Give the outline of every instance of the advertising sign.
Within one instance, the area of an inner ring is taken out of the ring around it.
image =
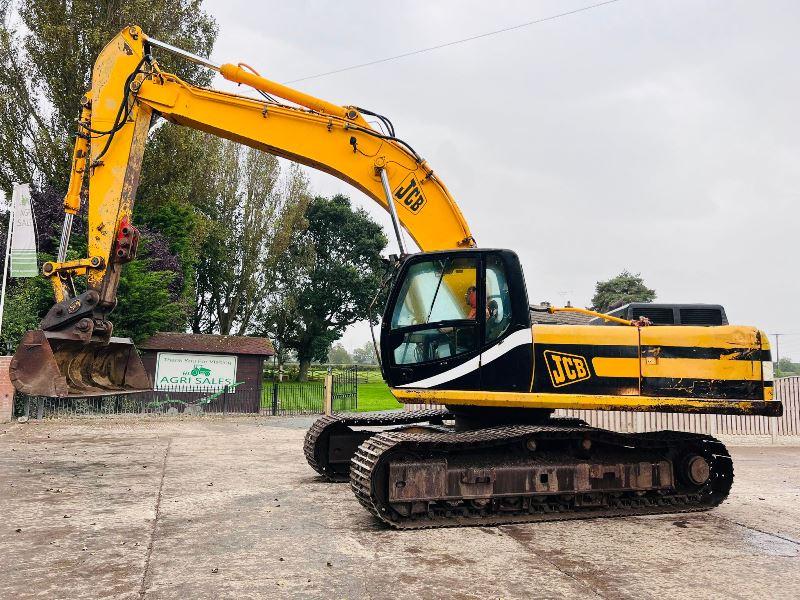
[[[36,238],[31,204],[29,184],[15,184],[12,197],[13,209],[13,218],[10,257],[10,277],[34,277],[39,274],[36,251]]]
[[[193,390],[220,390],[226,386],[232,386],[236,381],[237,357],[225,355],[191,354],[159,352],[157,356],[155,375],[155,390],[185,390],[189,387]],[[235,392],[235,388],[231,387],[231,393]]]

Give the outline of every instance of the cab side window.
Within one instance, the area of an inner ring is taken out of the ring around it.
[[[487,258],[486,268],[487,319],[486,324],[486,344],[490,343],[501,337],[508,328],[511,322],[511,299],[504,264],[500,257],[496,255],[492,255]]]

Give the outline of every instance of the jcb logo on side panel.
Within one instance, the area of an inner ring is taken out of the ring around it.
[[[554,387],[559,387],[585,380],[591,378],[591,373],[586,359],[582,356],[569,354],[547,350],[545,350],[544,355],[547,367],[552,383]]]
[[[395,199],[411,212],[416,214],[424,207],[426,200],[419,183],[415,175],[411,173],[406,178],[395,190],[393,194]]]

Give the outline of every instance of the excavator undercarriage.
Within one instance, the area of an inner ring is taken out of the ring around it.
[[[733,464],[724,445],[711,436],[671,431],[627,435],[591,427],[581,420],[546,418],[537,423],[459,430],[459,419],[447,411],[422,411],[330,416],[319,419],[306,435],[305,452],[311,466],[330,481],[346,481],[345,467],[349,467],[349,482],[358,501],[377,518],[395,528],[408,529],[432,527],[482,525],[700,511],[715,507],[726,498],[733,482]],[[384,430],[352,429],[365,426],[392,427]]]

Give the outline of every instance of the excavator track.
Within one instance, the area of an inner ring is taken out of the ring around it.
[[[719,505],[727,496],[733,481],[733,466],[728,451],[720,441],[705,435],[668,431],[640,434],[624,434],[593,428],[579,422],[553,419],[548,424],[506,426],[461,432],[443,430],[419,432],[389,431],[374,434],[361,444],[351,462],[350,485],[361,504],[380,520],[398,529],[494,525],[542,521],[703,511]]]
[[[443,420],[454,418],[451,414],[440,409],[428,409],[430,410],[408,411],[400,410],[394,411],[359,413],[341,413],[334,415],[319,417],[305,435],[304,452],[309,465],[319,474],[331,482],[345,482],[349,481],[350,460],[360,444],[377,432],[373,431],[353,431],[350,427],[388,427],[428,423],[441,424]]]

